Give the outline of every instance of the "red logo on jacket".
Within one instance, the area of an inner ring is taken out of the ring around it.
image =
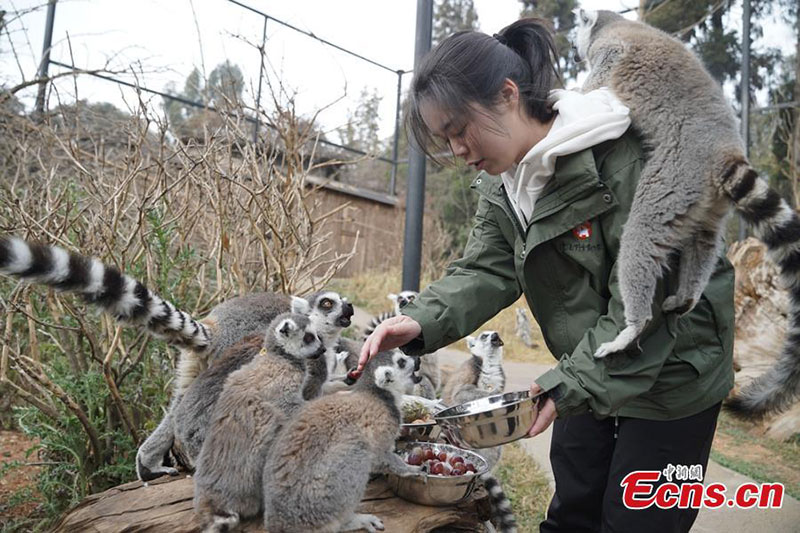
[[[591,237],[592,232],[592,228],[591,221],[587,221],[575,227],[572,231],[573,235],[579,240],[586,240]]]

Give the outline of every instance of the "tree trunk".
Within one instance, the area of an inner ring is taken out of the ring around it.
[[[146,486],[139,481],[128,483],[88,497],[71,510],[64,514],[54,528],[55,532],[135,532],[162,532],[181,533],[200,532],[201,525],[193,511],[193,480],[187,477],[165,477],[152,481]],[[374,514],[382,520],[387,532],[410,533],[422,533],[444,528],[449,531],[484,532],[484,522],[490,516],[488,497],[483,489],[477,490],[469,501],[457,506],[439,507],[422,506],[400,499],[391,492],[383,478],[379,478],[369,484],[357,512]],[[244,522],[241,528],[243,532],[264,532],[261,517]]]
[[[756,239],[752,237],[731,246],[728,255],[736,270],[736,280],[734,300],[736,322],[735,327],[734,363],[736,369],[734,390],[738,390],[754,378],[762,374],[775,364],[785,340],[789,301],[787,291],[781,286],[777,267],[766,255],[766,247]],[[766,419],[762,424],[762,429],[769,437],[784,441],[800,431],[800,405],[786,412]]]

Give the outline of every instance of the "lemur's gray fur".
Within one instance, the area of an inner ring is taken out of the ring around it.
[[[313,324],[306,316],[286,313],[278,316],[269,327],[261,349],[251,361],[229,375],[214,407],[207,435],[198,457],[194,478],[195,488],[194,507],[207,531],[225,531],[224,527],[233,527],[239,519],[259,515],[262,505],[262,477],[265,457],[284,421],[293,416],[304,401],[317,397],[327,377],[327,364],[323,357],[326,349]]]
[[[506,379],[502,364],[504,343],[496,331],[487,330],[480,333],[477,338],[469,336],[466,340],[471,354],[470,358],[459,366],[448,378],[443,388],[442,399],[446,405],[453,406],[492,395],[504,392]],[[480,454],[484,457],[492,468],[499,462],[503,448],[498,446],[480,450]]]
[[[363,529],[372,532],[384,529],[380,519],[372,515],[355,514],[355,510],[362,498],[371,472],[390,470],[402,474],[419,469],[408,465],[393,452],[401,421],[399,401],[408,384],[419,379],[414,372],[416,360],[397,351],[380,353],[368,363],[361,377],[349,392],[327,395],[305,404],[280,432],[267,457],[263,475],[265,528],[272,533],[303,532],[336,532]]]
[[[176,447],[181,453],[182,464],[191,469],[199,453],[209,425],[211,413],[228,375],[249,362],[258,351],[253,349],[253,343],[245,342],[235,344],[220,358],[198,376],[187,389],[170,413],[174,429],[174,434],[180,445]],[[313,327],[323,341],[326,351],[326,357],[337,349],[340,344],[339,334],[343,328],[349,325],[353,312],[352,305],[334,291],[321,291],[304,298],[291,297],[291,312],[308,315]],[[256,344],[261,345],[267,330],[266,326],[258,332]],[[161,449],[168,444],[162,440]]]
[[[435,352],[423,356],[421,362],[421,367],[419,375],[424,379],[407,391],[407,393],[426,398],[432,399],[436,399],[438,390],[441,386],[441,372],[439,364],[438,356]],[[385,312],[373,317],[365,330],[363,339],[366,339],[375,329],[379,324],[388,319],[397,316],[401,314],[401,309],[415,300],[419,293],[415,291],[403,291],[398,294],[391,293],[387,295],[388,299],[394,302],[395,306],[393,310]]]
[[[673,253],[680,253],[677,292],[664,300],[663,311],[688,313],[698,301],[718,261],[726,219],[733,206],[748,223],[756,236],[766,244],[770,257],[779,265],[783,281],[790,292],[791,311],[786,340],[779,361],[771,370],[748,385],[727,407],[740,416],[756,418],[788,408],[800,391],[800,338],[793,332],[800,331],[800,220],[794,210],[749,165],[735,115],[724,97],[722,89],[681,41],[655,28],[608,11],[578,11],[577,49],[580,56],[588,61],[591,71],[584,85],[584,91],[606,86],[630,109],[632,124],[644,138],[647,154],[628,219],[623,228],[617,265],[626,325],[617,338],[598,347],[597,358],[621,350],[636,340],[650,319],[655,288]]]
[[[137,455],[137,475],[144,481],[166,474],[177,475],[177,470],[164,464],[164,457],[169,452],[174,440],[174,425],[172,411],[179,403],[184,393],[197,376],[230,347],[247,336],[255,334],[263,335],[268,325],[278,314],[289,311],[291,299],[288,295],[273,293],[254,293],[230,299],[215,306],[205,318],[197,320],[147,289],[144,284],[120,272],[117,268],[104,264],[97,259],[69,252],[57,246],[33,243],[11,236],[0,236],[0,273],[53,287],[60,291],[76,293],[89,303],[96,305],[123,323],[144,326],[148,331],[180,349],[180,353],[172,399],[168,411],[156,429],[139,448]]]
[[[504,344],[497,331],[482,331],[477,337],[467,337],[467,344],[471,353],[471,357],[455,370],[448,378],[443,388],[442,399],[447,405],[452,406],[495,394],[503,393],[505,386],[505,374],[502,366],[503,350]]]

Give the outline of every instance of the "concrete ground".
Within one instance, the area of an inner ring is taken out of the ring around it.
[[[691,533],[735,533],[739,532],[776,533],[800,533],[800,501],[785,494],[781,509],[746,509],[725,507],[717,509],[701,509]],[[549,369],[550,365],[510,362],[506,362],[504,366],[507,378],[506,391],[527,390],[534,379]],[[532,439],[522,439],[521,445],[539,465],[550,481],[551,487],[555,486],[549,459],[550,440],[552,432],[549,427],[546,432]],[[718,482],[724,484],[729,494],[744,483],[758,483],[750,478],[722,466],[710,460],[704,479],[705,484]],[[445,370],[452,370],[469,356],[466,352],[454,349],[439,350],[441,367]],[[371,316],[358,309],[353,321],[360,326],[367,323]]]

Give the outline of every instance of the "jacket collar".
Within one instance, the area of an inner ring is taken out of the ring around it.
[[[557,158],[553,177],[545,188],[541,196],[536,203],[530,222],[532,224],[560,210],[576,198],[586,194],[586,191],[597,187],[600,182],[595,159],[592,149],[587,149]],[[481,171],[472,182],[471,187],[495,203],[500,202],[505,203],[502,180],[499,176],[493,176]]]

